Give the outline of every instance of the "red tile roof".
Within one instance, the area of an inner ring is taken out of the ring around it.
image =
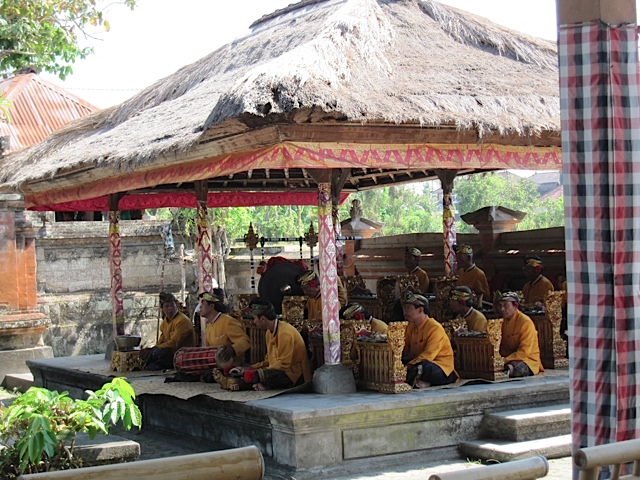
[[[42,141],[54,131],[72,121],[99,110],[98,108],[57,86],[43,80],[34,73],[26,73],[0,81],[0,91],[4,97],[10,100],[14,106],[9,110],[11,117],[10,123],[0,121],[0,136],[10,135],[10,149],[4,153],[9,153]]]

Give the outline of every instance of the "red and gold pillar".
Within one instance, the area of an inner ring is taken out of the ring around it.
[[[209,226],[207,204],[207,186],[205,181],[198,181],[195,186],[197,202],[196,232],[197,236],[196,243],[197,267],[199,286],[199,292],[210,292],[213,288],[213,276],[212,272],[213,268],[211,241],[211,236]]]
[[[118,209],[118,204],[121,197],[117,194],[112,194],[109,198],[109,251],[110,255],[111,291],[112,315],[114,336],[123,335],[125,322],[124,313],[124,298],[122,270],[122,253],[119,220],[120,222],[120,213]]]
[[[453,188],[454,180],[457,174],[457,170],[436,170],[436,173],[441,182],[443,193],[443,236],[444,258],[444,271],[446,276],[451,276],[455,274],[456,262],[456,257],[452,247],[456,242],[455,217],[455,207],[453,203]]]

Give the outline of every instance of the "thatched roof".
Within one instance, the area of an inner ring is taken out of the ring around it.
[[[271,188],[290,191],[315,185],[305,168],[351,168],[345,187],[346,192],[392,182],[432,178],[434,168],[559,168],[560,120],[555,44],[496,25],[485,19],[427,0],[305,0],[254,22],[250,34],[229,44],[151,86],[125,102],[64,127],[42,143],[7,157],[1,165],[0,188],[21,191],[30,205],[82,199],[122,191],[143,191],[191,187],[191,181],[209,179],[210,189],[230,190]]]

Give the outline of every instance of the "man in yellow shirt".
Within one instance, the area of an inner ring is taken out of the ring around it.
[[[450,292],[450,297],[449,306],[451,310],[461,318],[465,320],[467,324],[467,329],[471,331],[486,332],[486,328],[487,320],[483,313],[475,309],[473,305],[473,295],[471,289],[466,286],[458,286],[452,288]]]
[[[169,369],[173,368],[173,360],[175,352],[182,347],[194,347],[196,342],[194,326],[188,317],[178,310],[177,302],[175,296],[170,293],[160,292],[160,304],[163,314],[163,320],[160,326],[161,333],[157,343],[154,347],[142,349],[139,356],[146,361],[145,369],[150,370],[156,370]]]
[[[462,244],[454,246],[458,268],[457,275],[457,286],[467,286],[478,295],[482,296],[477,303],[481,307],[481,300],[491,301],[489,285],[484,271],[477,267],[473,260],[473,251],[471,246]]]
[[[267,328],[266,337],[267,352],[264,361],[254,364],[249,367],[237,367],[230,372],[233,373],[242,374],[243,381],[255,390],[259,391],[276,388],[288,388],[310,382],[312,378],[306,348],[303,340],[297,329],[288,323],[278,319],[272,304],[265,300],[259,298],[251,300],[249,307],[249,311],[256,326]]]
[[[537,331],[532,320],[518,309],[520,300],[516,292],[503,292],[497,306],[497,311],[503,319],[502,328],[502,336],[500,348],[500,355],[504,357],[505,369],[510,378],[536,375],[544,370],[541,362]]]
[[[200,316],[206,319],[207,326],[205,332],[206,346],[211,347],[220,347],[216,352],[216,358],[226,363],[233,365],[239,365],[243,363],[244,355],[250,348],[250,339],[243,324],[238,319],[226,314],[227,308],[218,296],[212,293],[207,292],[203,292],[199,295],[200,303]]]
[[[528,281],[523,287],[524,305],[529,306],[542,306],[547,293],[554,291],[553,283],[542,274],[543,268],[542,260],[536,256],[527,256],[525,259],[525,264],[523,268],[524,274]]]
[[[427,315],[428,307],[428,301],[426,297],[407,289],[403,294],[402,299],[404,316],[408,324],[405,334],[405,345],[403,353],[403,362],[407,368],[407,382],[417,388],[424,388],[429,386],[444,385],[455,382],[458,376],[454,369],[454,359],[453,350],[449,339],[441,324]]]
[[[426,271],[419,267],[419,262],[422,254],[420,250],[416,248],[407,248],[405,250],[405,254],[404,259],[405,267],[409,275],[415,275],[418,279],[418,287],[421,293],[427,293],[430,285],[430,281]]]
[[[297,280],[304,294],[308,297],[307,304],[307,319],[322,319],[322,305],[320,281],[318,275],[312,270],[307,270],[298,276]],[[338,299],[341,308],[347,303],[347,292],[339,277],[337,277]]]
[[[366,320],[370,325],[370,330],[374,333],[387,334],[388,330],[388,325],[384,322],[378,319],[375,319],[368,310],[358,303],[350,303],[341,309],[339,315],[341,319],[348,320]]]

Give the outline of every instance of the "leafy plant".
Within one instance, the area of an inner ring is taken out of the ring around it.
[[[49,0],[45,1],[3,0],[0,4],[0,75],[7,77],[24,67],[32,67],[39,71],[43,70],[56,75],[63,79],[72,72],[71,64],[77,59],[85,58],[93,52],[93,48],[80,46],[79,34],[88,37],[94,28],[101,27],[108,32],[110,28],[109,21],[104,17],[103,1],[89,0]],[[136,5],[136,0],[124,0],[120,2],[132,10]]]
[[[141,413],[135,402],[135,392],[125,378],[116,378],[96,392],[86,390],[87,400],[77,400],[70,398],[67,392],[60,393],[42,388],[32,387],[17,399],[8,407],[0,410],[1,421],[0,428],[0,452],[0,476],[7,479],[16,478],[21,474],[33,473],[73,468],[81,466],[73,456],[76,433],[85,432],[93,439],[99,433],[108,434],[110,425],[115,425],[121,422],[128,431],[134,425],[141,426]]]

